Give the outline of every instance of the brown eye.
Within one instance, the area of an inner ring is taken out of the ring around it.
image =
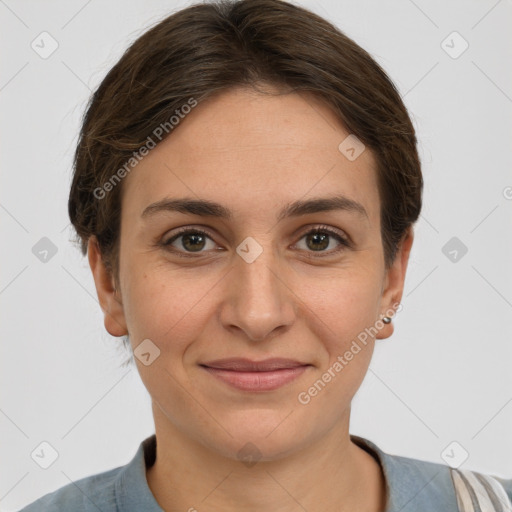
[[[306,252],[316,252],[328,255],[336,253],[347,247],[350,247],[348,240],[343,237],[338,233],[328,228],[318,227],[306,233],[301,239],[305,239]],[[329,247],[335,245],[331,250],[325,250]],[[332,243],[334,241],[338,243]]]
[[[323,233],[314,232],[306,235],[306,245],[313,250],[321,250],[326,249],[329,245],[329,241],[330,235]]]
[[[166,241],[162,242],[161,245],[168,250],[173,252],[180,256],[191,256],[195,253],[199,256],[217,247],[210,235],[205,231],[198,229],[184,228]],[[305,247],[299,248],[307,253],[309,257],[333,255],[350,246],[350,242],[336,231],[326,227],[316,227],[303,235],[300,240],[305,239]],[[211,242],[212,246],[208,248],[208,242]],[[326,250],[332,246],[331,250]]]
[[[186,229],[178,233],[162,244],[164,247],[169,248],[178,252],[199,253],[204,249],[208,240],[213,242],[206,232],[195,229]]]
[[[181,243],[184,249],[190,250],[194,252],[199,251],[204,247],[205,243],[205,239],[204,235],[195,233],[181,235],[182,241]]]

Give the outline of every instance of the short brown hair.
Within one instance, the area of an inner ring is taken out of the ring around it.
[[[255,87],[260,82],[281,88],[311,93],[323,100],[350,133],[358,137],[376,156],[381,210],[381,233],[386,268],[394,261],[398,247],[409,228],[418,218],[421,210],[423,182],[414,128],[398,91],[379,64],[363,49],[329,22],[304,8],[279,0],[221,0],[216,2],[196,4],[172,14],[147,31],[130,46],[95,91],[86,110],[74,159],[74,172],[67,210],[85,256],[89,237],[93,235],[97,237],[103,260],[118,282],[118,268],[122,181],[98,199],[97,193],[146,141],[155,128],[165,123],[193,97],[199,101],[235,86]]]

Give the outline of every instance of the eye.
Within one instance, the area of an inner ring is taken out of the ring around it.
[[[184,228],[168,240],[163,242],[162,245],[167,248],[170,248],[180,256],[184,256],[184,254],[180,254],[183,248],[187,253],[200,253],[207,245],[207,240],[212,241],[214,248],[215,246],[212,239],[207,232],[199,229]],[[181,241],[177,241],[181,238]]]
[[[307,257],[319,257],[331,255],[339,252],[347,248],[352,247],[350,241],[339,233],[325,226],[319,226],[306,232],[299,240],[305,239],[305,248],[300,248],[308,253]],[[207,252],[202,249],[208,250],[208,240],[212,245],[209,250],[215,250],[216,245],[213,240],[209,232],[196,228],[183,228],[170,238],[160,244],[165,248],[175,253],[179,256],[188,257],[194,257],[194,252],[200,256],[203,252]],[[337,243],[337,247],[328,251],[325,250],[333,244],[333,240]]]
[[[337,253],[346,248],[350,247],[350,242],[344,237],[336,231],[325,226],[320,226],[310,230],[303,235],[300,240],[305,239],[305,250],[310,253],[322,253],[317,256],[331,255]],[[333,239],[337,242],[338,246],[332,250],[326,251],[326,249],[330,246]],[[308,254],[308,257],[316,257],[316,255]]]

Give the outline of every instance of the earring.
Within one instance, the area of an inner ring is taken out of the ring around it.
[[[385,324],[390,324],[392,322],[392,318],[390,317],[384,316],[386,317],[382,317],[384,318],[382,319]]]

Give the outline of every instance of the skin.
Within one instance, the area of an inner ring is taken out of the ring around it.
[[[400,302],[413,235],[411,229],[399,249],[392,268],[386,270],[380,233],[380,203],[376,178],[376,162],[369,148],[351,162],[337,148],[349,134],[328,107],[309,94],[262,95],[251,89],[236,88],[199,103],[169,136],[146,156],[123,182],[119,285],[106,270],[94,236],[89,241],[89,260],[108,333],[114,336],[129,334],[133,349],[148,338],[160,349],[160,355],[148,367],[135,358],[142,380],[152,398],[157,444],[156,462],[146,473],[149,487],[164,510],[233,511],[383,511],[386,497],[384,475],[375,459],[351,441],[349,433],[350,403],[367,372],[376,339],[385,339],[393,334],[393,324],[386,325],[306,406],[298,401],[298,394],[309,389],[365,329],[373,325]],[[292,358],[311,365],[300,377],[274,391],[250,392],[237,390],[213,377],[198,364],[225,357],[246,357],[257,361],[272,357]],[[205,198],[220,203],[234,212],[231,220],[172,212],[142,218],[143,209],[162,198]],[[276,222],[277,214],[288,202],[342,194],[364,205],[367,217],[343,210],[313,213]],[[171,247],[193,257],[181,257],[157,243],[171,239],[179,227],[206,228],[211,234],[201,243],[191,242],[183,248],[184,237],[176,239]],[[351,238],[353,245],[345,248],[331,236],[328,246],[308,239],[308,230],[322,224]],[[247,236],[254,238],[263,250],[253,263],[247,263],[235,250]],[[249,441],[256,446],[262,458],[252,466],[243,463],[237,454]]]

